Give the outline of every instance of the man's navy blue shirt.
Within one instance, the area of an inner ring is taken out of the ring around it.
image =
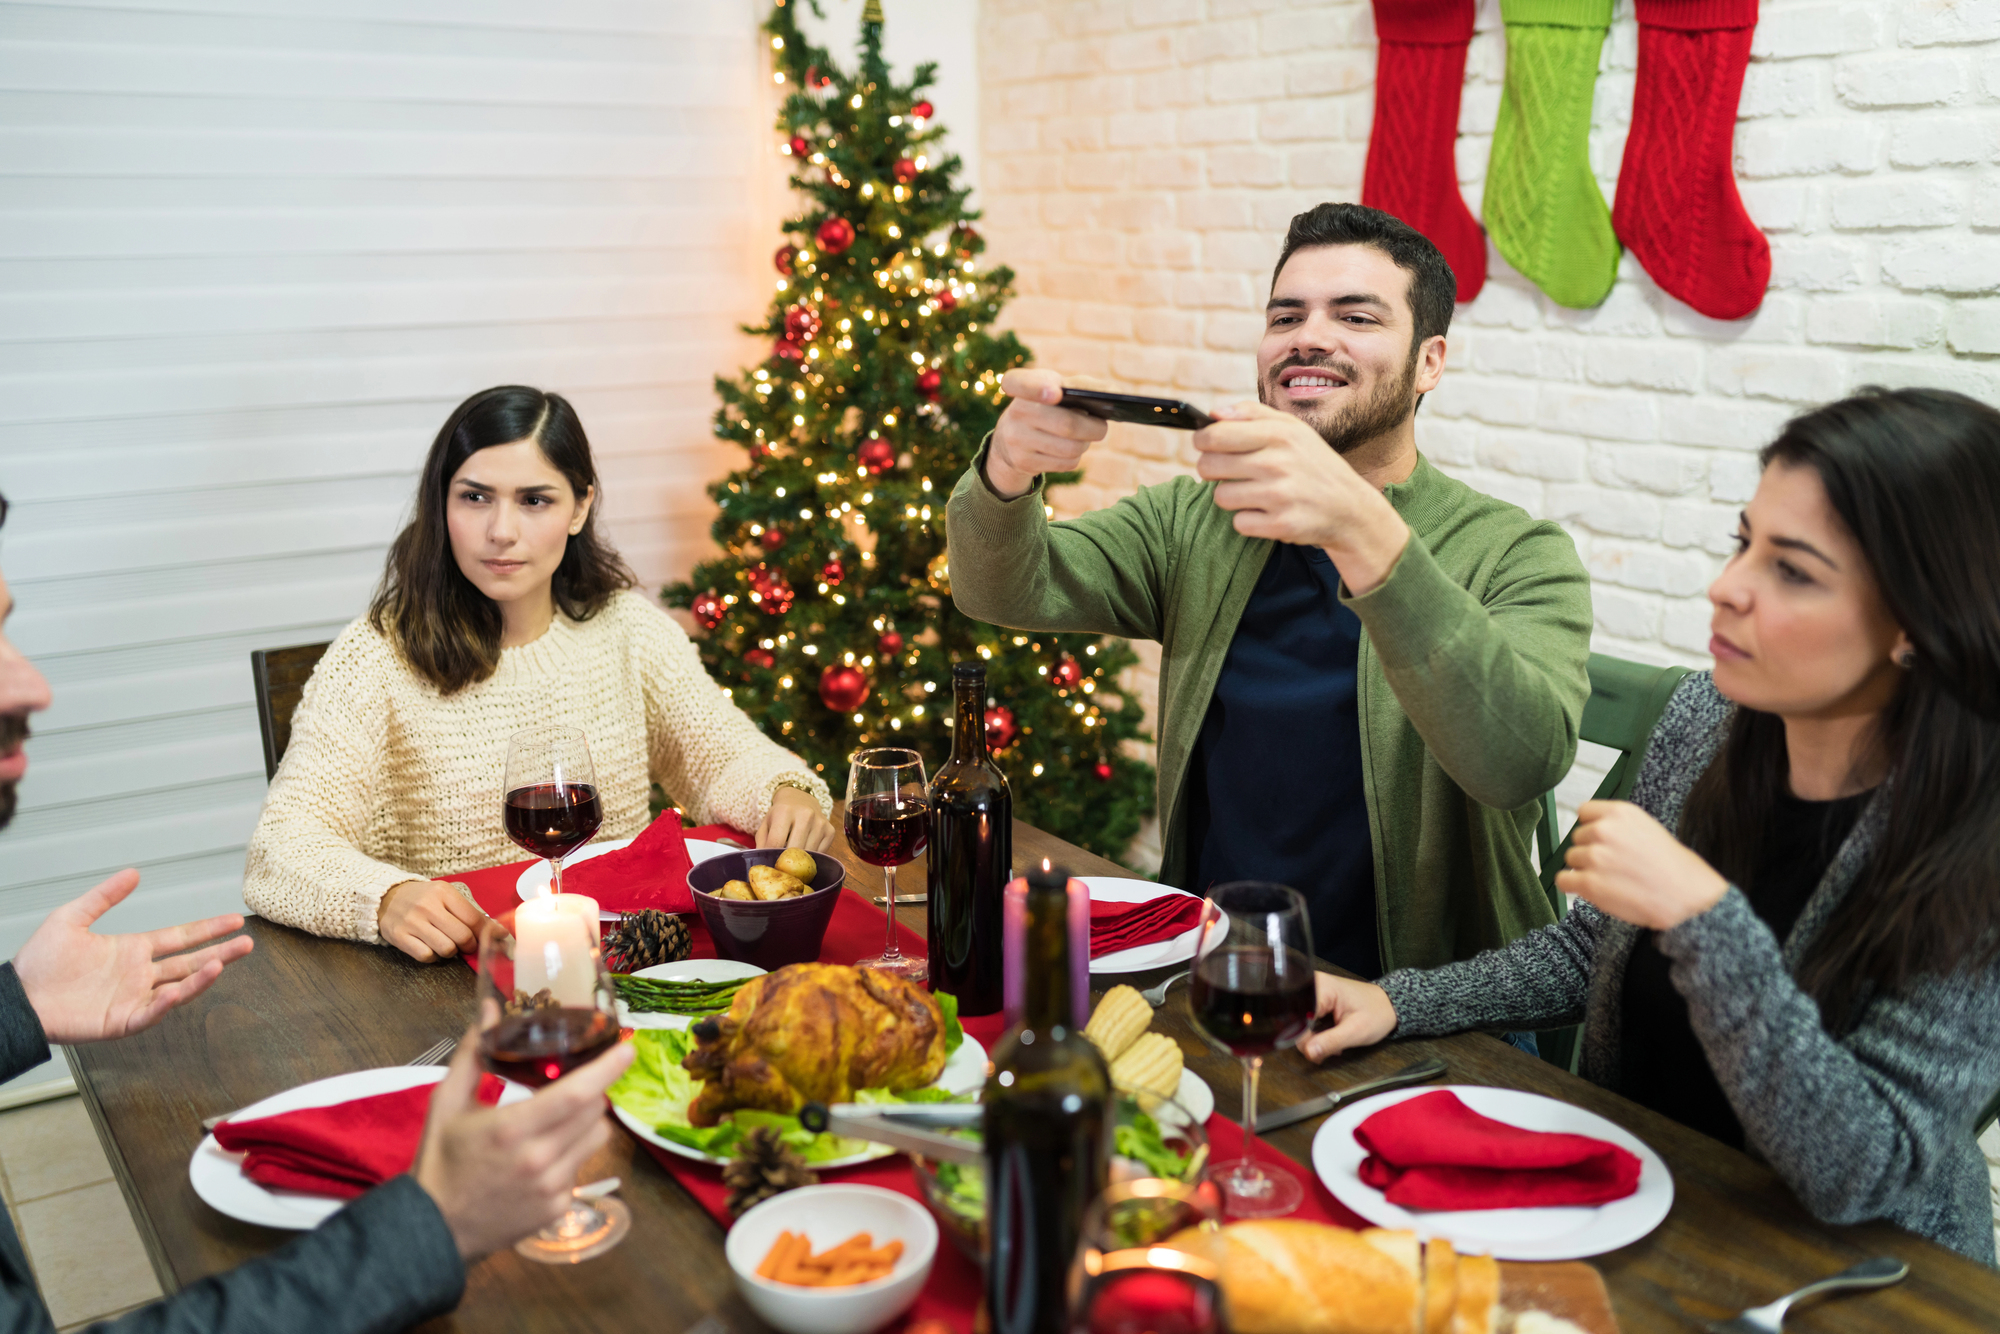
[[[1301,891],[1309,906],[1317,955],[1369,979],[1380,973],[1371,836],[1365,802],[1357,696],[1360,619],[1339,601],[1340,575],[1321,548],[1276,544],[1246,607],[1226,656],[1191,759],[1189,781],[1189,889],[1200,893],[1213,884],[1248,879],[1280,882]]]

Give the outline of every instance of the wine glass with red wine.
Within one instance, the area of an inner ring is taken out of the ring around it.
[[[588,843],[602,823],[602,808],[585,734],[576,728],[551,725],[516,734],[511,740],[503,779],[505,831],[512,840],[532,854],[549,860],[551,871],[551,893],[562,894],[561,858]]]
[[[596,904],[592,899],[573,895],[528,901],[515,911],[512,930],[496,919],[482,925],[479,957],[481,1006],[480,1061],[491,1074],[534,1088],[542,1087],[611,1049],[618,1040],[619,1025],[614,987],[603,965]],[[629,1209],[614,1197],[588,1203],[572,1199],[566,1212],[550,1225],[515,1245],[525,1258],[551,1264],[576,1263],[604,1252],[621,1242],[632,1226]]]
[[[1244,881],[1213,887],[1204,906],[1202,936],[1191,981],[1190,1008],[1194,1024],[1210,1041],[1240,1057],[1244,1072],[1242,1157],[1210,1164],[1210,1178],[1222,1190],[1225,1212],[1237,1218],[1271,1217],[1292,1212],[1303,1199],[1303,1187],[1294,1173],[1260,1162],[1255,1155],[1258,1082],[1264,1055],[1294,1046],[1310,1027],[1316,1009],[1316,986],[1310,946],[1311,933],[1305,901],[1297,891],[1283,885]]]
[[[845,834],[850,848],[859,859],[884,869],[885,902],[888,919],[886,947],[879,957],[860,961],[856,966],[894,972],[917,982],[927,980],[927,961],[902,953],[897,938],[895,868],[914,860],[928,845],[929,809],[923,763],[916,751],[899,748],[876,748],[857,751],[852,759],[845,808]]]

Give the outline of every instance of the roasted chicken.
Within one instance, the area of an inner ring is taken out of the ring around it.
[[[705,1084],[689,1108],[689,1121],[696,1127],[715,1126],[725,1114],[741,1107],[792,1115],[809,1102],[845,1102],[860,1088],[912,1089],[935,1082],[946,1063],[944,1018],[935,1000],[923,986],[892,974],[846,966],[809,963],[788,966],[745,983],[726,1014],[701,1021],[692,1030],[697,1043],[682,1066]]]

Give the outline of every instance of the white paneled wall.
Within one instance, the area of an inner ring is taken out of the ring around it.
[[[143,869],[142,891],[113,921],[129,929],[239,907],[242,852],[265,789],[248,663],[251,649],[325,639],[364,608],[432,436],[456,400],[495,382],[556,388],[576,401],[598,452],[611,533],[649,586],[683,572],[707,546],[706,483],[730,464],[708,435],[712,377],[755,354],[734,328],[765,305],[783,172],[774,150],[754,0],[55,0],[0,5],[0,485],[13,503],[0,558],[19,605],[9,632],[52,679],[57,704],[38,724],[16,825],[0,839],[0,958],[52,907],[124,864]]]

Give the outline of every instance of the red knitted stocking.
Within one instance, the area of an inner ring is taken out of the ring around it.
[[[1485,235],[1466,206],[1457,186],[1454,153],[1462,82],[1474,21],[1475,0],[1373,0],[1379,46],[1374,118],[1364,175],[1362,202],[1407,222],[1436,245],[1454,271],[1458,302],[1472,301],[1484,284],[1486,269]]]
[[[1757,0],[1637,0],[1640,40],[1634,108],[1612,215],[1615,233],[1662,289],[1712,319],[1738,319],[1759,306],[1771,272],[1769,245],[1745,212],[1732,175],[1732,141],[1736,114],[1756,20]]]

